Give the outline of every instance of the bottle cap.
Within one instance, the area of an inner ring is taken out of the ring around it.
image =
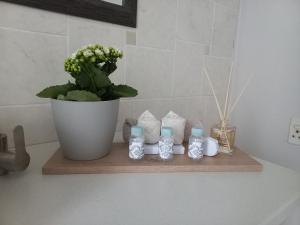
[[[191,135],[192,133],[192,136],[200,137],[203,136],[203,132],[204,134],[203,129],[199,128],[192,128]]]
[[[143,134],[143,128],[138,126],[132,126],[131,129],[131,135],[137,137],[141,137]]]
[[[162,127],[161,130],[161,136],[166,137],[171,137],[173,134],[173,129],[170,127]]]

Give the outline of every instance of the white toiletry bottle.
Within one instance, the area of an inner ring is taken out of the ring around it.
[[[129,142],[129,158],[136,160],[142,159],[144,156],[144,143],[143,128],[138,126],[134,126],[132,127],[131,128],[131,136]]]
[[[188,156],[193,159],[199,159],[203,158],[204,150],[204,143],[205,141],[203,137],[203,130],[200,128],[192,128],[192,130],[191,135],[189,139],[188,152]]]
[[[162,126],[160,139],[158,144],[159,150],[159,155],[161,159],[165,160],[169,160],[173,158],[173,149],[174,141],[173,132],[172,128],[168,127],[163,127]]]

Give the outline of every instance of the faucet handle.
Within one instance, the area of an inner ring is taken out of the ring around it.
[[[16,151],[16,154],[20,153],[21,151],[21,153],[26,152],[25,146],[25,142],[24,131],[22,126],[19,125],[15,127],[13,131],[14,142]]]
[[[13,134],[15,146],[15,152],[8,151],[7,146],[7,139],[6,135],[1,135],[0,138],[0,176],[8,174],[8,172],[13,171],[20,171],[25,170],[28,166],[30,161],[30,157],[29,155],[26,151],[25,144],[23,127],[22,126],[18,126],[14,128]]]
[[[23,170],[27,168],[29,164],[30,160],[30,156],[29,155],[26,151],[25,144],[24,131],[22,126],[18,125],[19,126],[16,126],[13,132],[14,139],[15,149],[16,170]]]
[[[7,136],[4,134],[0,133],[0,152],[7,152],[8,150],[7,140]]]
[[[4,134],[0,133],[0,155],[3,152],[7,152],[8,150],[7,140],[7,136]],[[0,176],[3,175],[7,174],[8,172],[8,171],[0,167]]]

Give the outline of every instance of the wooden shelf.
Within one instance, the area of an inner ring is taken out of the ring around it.
[[[234,151],[233,155],[219,154],[214,157],[205,157],[198,161],[188,158],[187,154],[181,155],[174,155],[174,158],[170,161],[161,161],[157,155],[145,155],[143,160],[136,161],[128,158],[128,148],[127,144],[114,144],[111,153],[105,157],[97,160],[87,161],[77,161],[69,160],[64,158],[60,149],[56,151],[43,167],[42,171],[44,175],[57,174],[87,174],[110,173],[149,173],[172,172],[230,172],[228,171],[237,172],[258,172],[262,171],[262,165],[247,154],[237,148]]]

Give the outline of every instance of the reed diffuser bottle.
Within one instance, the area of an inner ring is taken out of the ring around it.
[[[223,153],[231,154],[233,153],[234,145],[235,140],[236,128],[228,125],[228,121],[230,117],[230,116],[240,99],[248,85],[253,76],[250,76],[247,81],[245,85],[240,93],[232,104],[230,100],[231,81],[233,69],[233,64],[232,62],[230,69],[229,80],[228,78],[227,88],[224,107],[222,111],[219,100],[216,95],[216,92],[213,85],[208,72],[207,71],[206,67],[204,67],[204,72],[205,74],[211,89],[218,111],[220,123],[215,126],[211,128],[211,137],[217,139],[219,143],[220,146],[219,151]]]
[[[217,140],[220,146],[219,151],[223,153],[232,154],[235,141],[235,139],[236,127],[230,126],[228,126],[226,122],[222,121],[220,123],[211,128],[211,137]]]

